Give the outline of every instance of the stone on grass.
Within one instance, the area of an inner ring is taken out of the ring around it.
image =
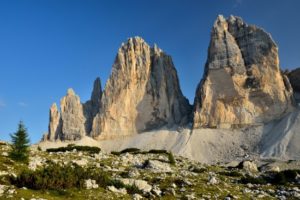
[[[113,186],[108,186],[108,190],[112,192],[117,193],[124,195],[128,193],[127,192],[125,188],[122,188],[118,189]]]

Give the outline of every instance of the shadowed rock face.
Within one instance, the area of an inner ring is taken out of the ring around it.
[[[187,99],[182,95],[176,71],[171,58],[155,45],[152,49],[142,38],[136,37],[128,39],[127,43],[123,44],[119,50],[112,69],[112,73],[106,84],[101,103],[101,112],[97,114],[94,120],[93,125],[92,135],[104,139],[116,136],[129,135],[161,127],[166,125],[170,127],[176,124],[183,124],[187,122],[191,109]]]
[[[91,134],[93,121],[94,117],[100,112],[100,107],[102,95],[102,91],[100,78],[98,78],[94,81],[94,85],[91,97],[91,100],[87,101],[83,106],[84,115],[87,120],[86,119],[85,127],[87,135],[92,136]]]
[[[297,68],[293,70],[287,74],[288,77],[292,87],[294,91],[294,92],[298,92],[299,94],[300,90],[300,68]]]
[[[262,29],[252,25],[247,25],[241,18],[232,16],[227,20],[222,16],[218,16],[211,32],[211,38],[204,75],[197,88],[194,106],[194,128],[206,127],[217,128],[226,128],[239,127],[252,124],[260,123],[264,123],[280,117],[285,113],[293,110],[292,101],[292,90],[287,79],[281,75],[279,67],[278,49],[271,36]]]

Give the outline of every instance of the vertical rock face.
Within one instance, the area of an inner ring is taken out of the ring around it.
[[[84,104],[83,105],[84,111],[84,115],[86,119],[85,127],[87,135],[94,136],[89,134],[91,134],[91,133],[93,121],[94,117],[100,112],[100,106],[102,94],[102,91],[100,78],[97,78],[94,82],[93,90],[92,92],[91,99]]]
[[[300,68],[297,68],[293,70],[292,71],[287,73],[287,75],[291,84],[292,88],[293,88],[294,92],[298,92],[299,94],[300,90]]]
[[[61,132],[61,119],[60,114],[58,110],[57,105],[55,103],[51,106],[49,114],[49,124],[48,133],[48,137],[47,139],[51,141],[54,141],[58,136]]]
[[[281,117],[284,113],[288,112],[293,108],[292,103],[292,92],[287,79],[282,76],[279,68],[278,49],[271,36],[262,29],[252,25],[247,25],[241,18],[232,16],[227,20],[222,16],[218,16],[211,33],[211,39],[209,48],[207,61],[203,78],[198,86],[196,93],[194,109],[194,128],[205,127],[217,128],[218,127],[225,128],[238,127],[258,123],[263,123]]]
[[[62,133],[60,136],[62,140],[75,140],[79,139],[85,135],[86,134],[85,127],[86,119],[83,113],[83,107],[80,101],[80,100],[79,96],[75,95],[74,91],[72,89],[68,89],[67,95],[61,99],[61,106],[60,104],[61,110],[62,129]]]
[[[131,38],[124,44],[120,48],[113,66],[112,73],[106,84],[101,103],[101,112],[97,114],[94,120],[93,125],[92,135],[102,138],[107,138],[119,135],[128,135],[161,127],[165,125],[171,126],[175,124],[179,124],[187,122],[190,111],[190,106],[187,100],[182,94],[179,85],[178,77],[171,58],[156,46],[152,48],[140,37]]]
[[[57,107],[54,103],[50,109],[50,114],[49,127],[47,139],[53,141],[58,139],[63,140],[77,140],[81,138],[86,135],[90,135],[91,130],[92,126],[93,120],[97,113],[100,112],[100,104],[102,93],[101,87],[101,83],[99,78],[97,78],[94,83],[93,91],[90,100],[83,104],[81,103],[79,98],[72,89],[69,89],[66,96],[61,99],[60,106],[61,111],[60,113]]]

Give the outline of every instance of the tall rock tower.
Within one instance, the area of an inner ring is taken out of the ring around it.
[[[194,128],[206,127],[215,128],[226,128],[241,127],[247,125],[259,123],[264,123],[280,117],[293,109],[292,102],[292,90],[287,78],[282,75],[279,67],[278,48],[269,34],[262,29],[252,25],[247,25],[241,18],[232,16],[227,19],[220,15],[215,22],[211,32],[211,39],[208,51],[208,56],[203,77],[197,88],[194,106]]]
[[[91,98],[90,100],[83,104],[80,102],[80,98],[75,93],[72,89],[68,89],[66,96],[61,99],[60,106],[60,113],[55,103],[52,105],[50,109],[49,125],[47,139],[51,141],[60,140],[78,140],[87,135],[90,135],[92,126],[93,120],[97,113],[100,112],[100,104],[102,93],[101,84],[99,78],[97,78],[94,83],[94,86]]]
[[[92,135],[103,139],[117,136],[128,135],[159,128],[163,126],[169,126],[184,124],[189,120],[191,109],[187,99],[183,95],[180,89],[177,73],[171,58],[155,45],[152,49],[141,37],[135,37],[129,39],[119,50],[112,68],[112,73],[106,84],[101,101],[101,111],[95,118],[93,124]]]

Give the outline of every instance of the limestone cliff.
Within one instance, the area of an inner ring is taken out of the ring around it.
[[[112,73],[106,84],[101,103],[101,112],[97,114],[94,120],[93,125],[92,135],[101,138],[108,138],[116,136],[120,136],[133,134],[166,126],[170,127],[176,125],[187,123],[191,109],[187,99],[183,95],[180,89],[177,73],[171,58],[155,45],[152,49],[142,38],[136,37],[128,40],[119,50],[112,68]]]
[[[93,90],[92,92],[91,99],[84,104],[83,103],[84,115],[86,119],[85,127],[87,135],[93,136],[91,134],[93,121],[95,116],[100,112],[101,101],[102,95],[102,91],[100,78],[97,78],[94,82]]]
[[[208,51],[208,56],[203,77],[197,88],[194,106],[194,128],[206,127],[215,128],[226,128],[239,127],[251,124],[264,123],[279,118],[285,113],[293,110],[292,101],[292,90],[287,79],[281,75],[279,67],[278,49],[271,36],[262,29],[252,25],[247,25],[241,18],[232,16],[227,20],[222,16],[218,16],[211,31],[211,39]]]
[[[84,136],[90,134],[93,120],[95,116],[100,110],[100,104],[102,93],[100,79],[98,78],[94,81],[94,86],[91,98],[90,100],[83,104],[80,102],[80,98],[75,93],[72,89],[68,89],[67,95],[61,99],[60,106],[60,113],[55,103],[50,109],[50,116],[48,134],[47,139],[53,141],[58,140],[76,140],[80,139]]]

